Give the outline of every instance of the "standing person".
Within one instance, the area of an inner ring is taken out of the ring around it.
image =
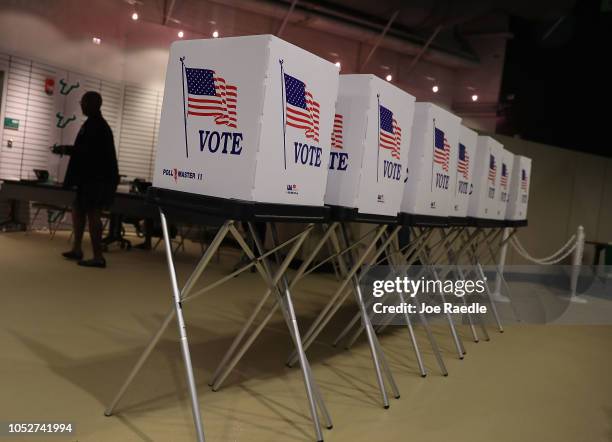
[[[76,195],[72,212],[74,239],[72,250],[62,254],[65,258],[77,261],[79,266],[106,268],[106,262],[102,253],[102,232],[101,211],[111,206],[119,180],[118,167],[112,131],[101,113],[102,97],[98,92],[88,91],[82,96],[80,104],[83,114],[87,117],[76,138],[73,146],[58,146],[52,149],[54,153],[66,154],[71,155],[64,181],[64,188],[76,188]],[[93,252],[93,259],[83,260],[82,240],[87,219]]]

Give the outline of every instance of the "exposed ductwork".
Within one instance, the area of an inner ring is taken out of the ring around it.
[[[367,44],[373,45],[382,30],[376,31],[381,25],[372,22],[361,25],[350,23],[339,18],[332,17],[316,12],[307,12],[296,8],[288,19],[289,23],[304,26],[319,31],[324,32]],[[286,17],[288,8],[283,5],[264,1],[242,0],[209,0],[209,2],[233,8],[282,20]],[[450,68],[474,68],[479,66],[479,62],[475,57],[468,54],[460,55],[441,50],[430,46],[421,57],[424,60]],[[425,42],[412,41],[392,35],[387,35],[380,43],[380,47],[413,57],[421,53]]]

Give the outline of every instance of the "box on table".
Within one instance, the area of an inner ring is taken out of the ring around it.
[[[399,212],[404,187],[403,185],[408,159],[415,98],[392,84],[373,75],[357,75],[340,75],[339,89],[329,165],[329,172],[325,200],[326,204],[357,208],[359,213],[394,216]]]
[[[468,207],[468,216],[476,218],[493,219],[499,219],[497,213],[499,209],[498,199],[500,183],[500,173],[499,171],[503,153],[503,147],[499,142],[488,136],[478,136],[474,163],[473,191],[470,197]]]
[[[506,215],[509,198],[509,194],[512,184],[512,174],[514,159],[514,154],[503,148],[501,159],[499,192],[497,197],[498,205],[498,209],[495,215],[495,219],[506,219]]]
[[[271,35],[183,41],[172,43],[167,71],[153,183],[155,187],[204,195],[261,202],[318,206],[323,205],[332,126],[338,85],[338,68],[331,63]]]
[[[461,118],[431,103],[416,103],[410,149],[408,159],[408,173],[401,208],[401,212],[412,214],[448,217],[451,213],[451,197],[454,192],[455,170],[452,166],[451,158],[457,154]]]
[[[514,160],[507,212],[506,213],[506,220],[522,221],[527,219],[527,215],[529,192],[530,187],[531,167],[532,160],[527,157],[515,155]]]
[[[451,156],[451,166],[455,172],[454,190],[451,198],[450,211],[450,216],[457,217],[466,217],[468,208],[469,199],[473,190],[474,158],[478,136],[476,132],[462,125],[460,125],[458,147],[456,154]]]

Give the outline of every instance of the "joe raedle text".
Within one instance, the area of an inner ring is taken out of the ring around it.
[[[375,314],[437,314],[441,313],[460,314],[487,314],[487,306],[479,303],[475,303],[464,305],[456,305],[449,302],[445,302],[440,305],[432,305],[425,303],[411,304],[403,302],[396,305],[387,305],[381,302],[373,303],[372,309]]]

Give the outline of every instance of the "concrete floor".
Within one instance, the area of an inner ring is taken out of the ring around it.
[[[50,241],[47,234],[0,234],[0,421],[74,421],[77,434],[69,438],[4,438],[0,440],[141,441],[184,441],[195,440],[174,322],[128,392],[115,417],[104,417],[103,411],[171,303],[165,261],[161,252],[115,251],[108,254],[109,269],[82,269],[58,256],[69,246],[63,234]],[[420,379],[405,330],[398,329],[380,338],[403,396],[386,411],[380,405],[367,346],[362,339],[350,352],[330,347],[330,340],[355,310],[349,304],[339,315],[338,325],[327,331],[309,352],[312,367],[334,421],[334,430],[325,431],[325,441],[556,441],[612,441],[612,326],[512,326],[503,334],[491,332],[492,342],[470,343],[463,328],[468,355],[462,362],[454,356],[447,328],[435,327],[450,374],[447,378],[440,376],[428,347],[421,339],[430,375]],[[244,274],[186,306],[186,316],[207,441],[313,441],[313,436],[300,371],[283,366],[290,344],[282,318],[276,317],[219,392],[213,392],[205,385],[244,317],[256,303],[263,288],[256,275]],[[302,329],[306,328],[336,283],[330,276],[315,275],[304,280],[294,292]],[[234,252],[226,250],[206,280],[229,272],[237,257]],[[177,269],[183,279],[192,267],[198,248],[179,254]]]

